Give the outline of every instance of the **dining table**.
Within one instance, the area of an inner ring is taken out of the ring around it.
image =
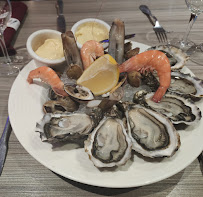
[[[141,196],[154,197],[203,197],[203,176],[200,168],[200,164],[197,158],[193,161],[185,168],[179,172],[163,180],[137,187],[113,188],[90,185],[64,177],[52,171],[40,163],[27,152],[17,138],[13,130],[10,135],[8,152],[2,173],[0,177],[0,196],[3,197],[54,197],[58,196],[62,197],[87,196],[114,196],[137,197]],[[172,35],[178,34],[183,35],[186,30],[190,16],[190,12],[186,5],[184,0],[117,0],[63,0],[63,10],[66,23],[66,29],[70,30],[73,25],[78,21],[85,18],[96,18],[104,21],[111,25],[113,20],[118,18],[125,22],[125,34],[137,34],[130,40],[151,46],[160,45],[157,39],[153,35],[152,25],[144,14],[139,9],[139,5],[147,5],[158,19],[160,23],[166,31],[169,31],[168,38]],[[28,6],[27,13],[12,43],[14,48],[21,47],[25,47],[27,39],[33,32],[43,29],[57,29],[56,19],[57,17],[55,3],[57,2],[53,0],[42,1],[21,1]],[[0,134],[2,134],[8,114],[8,101],[11,88],[17,76],[0,76]],[[203,14],[199,15],[192,29],[189,37],[199,44],[203,42]],[[198,78],[203,79],[203,66],[194,62],[189,59],[186,65]],[[114,181],[114,177],[109,177]]]

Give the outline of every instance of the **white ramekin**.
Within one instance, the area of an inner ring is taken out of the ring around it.
[[[60,38],[61,40],[61,32],[55,30],[45,29],[41,29],[43,30],[39,30],[33,33],[29,36],[26,44],[27,50],[30,55],[34,60],[37,66],[49,66],[57,69],[57,67],[59,67],[64,64],[65,60],[65,57],[59,58],[61,59],[52,60],[46,59],[39,56],[35,53],[36,49],[43,44],[46,39],[58,39]]]
[[[83,19],[77,22],[72,26],[71,30],[73,33],[75,37],[75,33],[77,29],[80,25],[85,23],[88,22],[95,22],[99,23],[103,25],[107,28],[108,31],[110,31],[110,25],[105,22],[102,20],[101,20],[94,18],[86,18],[88,19]],[[80,48],[81,50],[82,45],[76,40],[78,48]],[[103,43],[103,47],[106,48],[108,47],[108,43]]]

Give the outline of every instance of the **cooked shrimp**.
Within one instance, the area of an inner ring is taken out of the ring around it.
[[[83,63],[84,70],[85,69],[89,67],[91,63],[93,63],[96,58],[101,56],[104,55],[104,50],[103,46],[99,42],[92,40],[85,42],[82,47],[80,52],[81,54],[81,56]]]
[[[50,85],[55,93],[61,96],[68,96],[68,94],[64,91],[63,87],[64,85],[63,83],[58,76],[54,70],[49,67],[43,66],[42,67],[36,68],[37,69],[31,71],[28,76],[27,80],[29,84],[33,83],[33,79],[35,78],[39,78],[46,83]]]
[[[142,72],[147,71],[151,71],[156,70],[159,78],[159,81],[160,85],[158,89],[155,93],[152,99],[155,102],[159,102],[162,98],[170,85],[171,79],[171,69],[169,61],[167,57],[163,52],[156,50],[150,50],[139,54],[131,58],[119,66],[119,71],[122,72],[138,71]]]

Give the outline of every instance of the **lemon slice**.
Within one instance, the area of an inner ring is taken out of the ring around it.
[[[118,68],[117,63],[113,57],[108,54],[105,54],[96,60],[85,70],[81,76],[77,81],[77,84],[81,85],[88,88],[92,91],[94,95],[101,95],[108,92],[117,85],[119,78],[119,72]]]

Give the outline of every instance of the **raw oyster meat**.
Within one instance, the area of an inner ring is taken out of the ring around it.
[[[162,114],[166,116],[171,120],[173,124],[178,124],[183,123],[187,125],[190,125],[198,122],[201,118],[201,112],[199,108],[192,102],[188,99],[186,99],[180,95],[179,95],[175,93],[166,93],[160,102],[158,103],[153,102],[151,99],[154,93],[153,92],[149,93],[147,93],[147,91],[142,90],[135,93],[133,100],[136,103],[138,103],[147,108],[149,108]]]
[[[153,158],[158,157],[168,157],[174,154],[178,149],[180,145],[180,138],[173,125],[166,117],[154,111],[147,109],[143,107],[133,105],[126,112],[127,121],[128,125],[129,135],[132,141],[133,149],[144,156]]]
[[[85,142],[85,150],[88,154],[90,159],[91,159],[95,166],[99,168],[106,167],[120,166],[126,163],[129,158],[130,160],[131,154],[132,144],[124,126],[123,121],[117,118],[107,117],[105,117],[100,123],[93,131]]]
[[[161,45],[153,47],[152,47],[147,50],[158,50],[163,52],[164,53],[165,53],[169,60],[171,65],[171,70],[175,70],[180,69],[184,66],[186,62],[189,58],[190,57],[186,55],[188,54],[185,54],[182,50],[177,48],[173,46],[167,45]]]
[[[86,137],[92,131],[93,127],[93,123],[92,119],[88,115],[80,113],[66,113],[56,114],[46,113],[41,121],[42,122],[37,123],[36,130],[36,132],[40,132],[40,136],[42,140],[42,141],[46,141],[52,143],[61,142],[59,141],[75,140]]]
[[[201,99],[203,96],[203,80],[196,78],[198,77],[193,77],[189,74],[185,74],[180,72],[171,72],[171,83],[169,89],[168,87],[168,91],[174,92],[182,94],[184,94],[186,98],[190,98],[195,101]]]

